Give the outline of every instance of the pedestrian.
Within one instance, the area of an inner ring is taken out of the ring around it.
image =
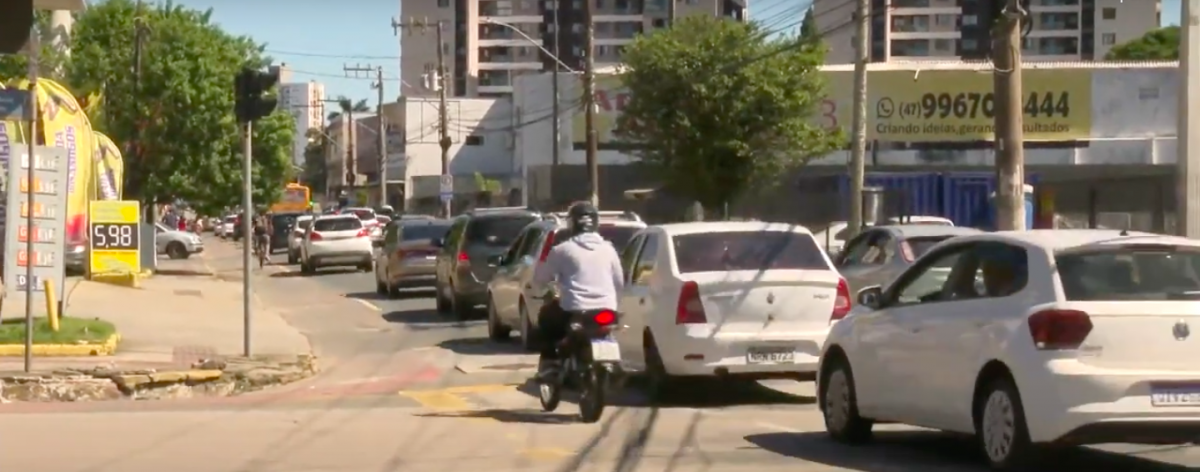
[[[187,225],[187,221],[186,217],[182,216],[180,216],[178,220],[178,230],[182,231],[186,231]]]

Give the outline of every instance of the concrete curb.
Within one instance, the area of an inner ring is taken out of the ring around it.
[[[110,356],[114,355],[118,347],[121,338],[120,334],[113,334],[102,343],[98,344],[34,344],[32,355],[40,357],[87,357]],[[25,355],[25,346],[21,344],[0,344],[0,357],[19,357]]]
[[[134,273],[131,272],[127,273],[92,274],[89,278],[90,281],[128,288],[140,288],[140,281],[149,276],[142,273]]]

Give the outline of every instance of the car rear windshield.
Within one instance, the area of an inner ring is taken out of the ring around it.
[[[528,215],[515,216],[473,218],[468,225],[466,232],[466,240],[471,243],[482,243],[499,247],[508,247],[517,237],[523,228],[537,220],[534,216]]]
[[[363,224],[357,219],[349,218],[329,218],[317,220],[314,224],[313,230],[318,232],[329,231],[345,231],[361,229]]]
[[[918,258],[925,254],[933,247],[939,243],[950,238],[947,236],[939,236],[935,237],[919,237],[906,239],[905,242],[911,250],[914,258]]]
[[[301,220],[296,223],[297,228],[302,229],[306,229],[310,226],[311,226],[313,221],[310,217],[309,219],[305,219]]]
[[[297,219],[298,215],[292,214],[282,214],[278,215],[272,215],[271,218],[272,226],[278,230],[285,229],[291,225]]]
[[[690,234],[672,237],[677,264],[681,273],[741,270],[793,269],[828,270],[828,265],[821,251],[810,235],[785,231],[737,231]]]
[[[373,210],[365,209],[358,209],[349,211],[360,220],[370,220],[375,218],[375,213]]]
[[[1128,246],[1085,253],[1056,255],[1058,273],[1067,301],[1178,300],[1200,300],[1200,251],[1193,248],[1178,248],[1171,246]]]
[[[233,216],[229,216],[225,217],[224,221],[228,223],[236,222],[238,218],[239,217]]]
[[[620,252],[633,236],[640,228],[633,227],[607,226],[602,225],[598,230],[598,234],[613,245]],[[555,234],[554,245],[558,245],[570,238],[570,232],[564,229],[559,229]]]
[[[439,239],[445,236],[449,229],[450,225],[448,224],[422,224],[404,225],[402,228],[402,236],[403,240]]]

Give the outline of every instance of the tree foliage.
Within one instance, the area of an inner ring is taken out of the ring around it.
[[[32,33],[39,39],[38,73],[40,77],[47,77],[55,79],[61,79],[60,74],[66,59],[51,43],[55,32],[51,30],[50,17],[50,11],[35,11],[35,21]],[[28,56],[24,54],[0,54],[0,84],[15,79],[27,77],[28,73]]]
[[[371,111],[366,99],[361,99],[355,103],[351,99],[344,96],[339,96],[335,99],[338,105],[338,110],[329,112],[326,119],[332,122],[344,114],[347,114],[353,112],[367,112]]]
[[[800,37],[804,40],[815,43],[821,42],[821,35],[818,29],[814,12],[814,8],[810,7],[806,12],[802,20],[800,32]]]
[[[824,62],[822,46],[794,38],[772,41],[759,25],[697,15],[681,19],[673,28],[638,38],[626,49],[625,58],[628,69],[620,76],[631,97],[618,121],[618,135],[631,146],[642,164],[657,174],[672,191],[695,200],[707,207],[718,208],[745,194],[751,188],[775,183],[788,170],[841,145],[841,134],[824,130],[813,118],[825,93],[818,67]]]
[[[331,145],[328,138],[319,129],[310,129],[307,136],[308,142],[305,149],[303,169],[301,175],[302,182],[309,187],[314,194],[321,194],[325,193],[328,171],[325,160],[327,152],[327,147]]]
[[[233,112],[233,77],[242,66],[265,67],[261,47],[249,38],[230,35],[211,22],[211,11],[199,11],[168,3],[137,10],[132,0],[111,0],[94,4],[78,16],[74,31],[68,79],[79,94],[104,90],[102,112],[105,118],[102,131],[119,143],[136,144],[126,154],[125,194],[145,200],[168,201],[181,198],[200,208],[214,209],[241,202],[241,137]],[[268,204],[278,198],[290,170],[289,159],[293,130],[286,113],[278,113],[256,124],[253,170],[256,204]],[[139,23],[144,32],[140,81],[134,80],[134,42]]]
[[[1179,26],[1169,26],[1149,31],[1139,38],[1130,41],[1113,47],[1106,56],[1106,60],[1179,60],[1180,32]]]

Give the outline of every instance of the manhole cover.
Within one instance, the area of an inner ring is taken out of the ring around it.
[[[511,371],[515,371],[525,369],[535,368],[537,364],[523,363],[516,363],[512,364],[503,364],[484,366],[480,368],[490,370]]]
[[[202,293],[200,290],[190,289],[178,289],[173,291],[176,295],[183,296],[202,297]]]

